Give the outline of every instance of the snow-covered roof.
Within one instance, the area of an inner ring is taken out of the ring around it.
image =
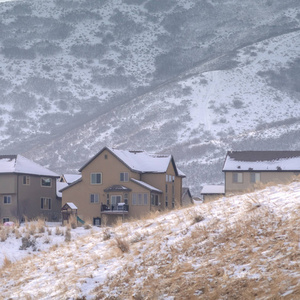
[[[225,194],[225,186],[223,185],[204,185],[201,191],[201,194]]]
[[[71,202],[67,202],[67,205],[72,209],[78,209],[76,205],[75,204]]]
[[[0,173],[17,173],[22,174],[37,175],[44,176],[59,177],[59,175],[52,171],[51,171],[44,167],[26,158],[21,155],[0,155]]]
[[[223,169],[223,171],[300,171],[300,151],[229,151],[226,157]]]
[[[69,183],[63,182],[59,182],[59,180],[57,180],[56,185],[56,193],[57,197],[61,197],[60,198],[62,197],[62,193],[61,190],[69,185],[67,184]]]
[[[63,174],[63,176],[67,184],[68,182],[68,184],[72,183],[77,180],[81,178],[81,175],[79,174]]]
[[[121,150],[108,147],[105,147],[83,166],[79,171],[80,171],[99,155],[101,153],[106,149],[116,156],[120,160],[132,170],[137,172],[146,173],[150,172],[151,173],[162,173],[166,172],[169,165],[172,160],[175,170],[179,176],[185,177],[184,173],[177,169],[174,161],[172,156],[170,155],[150,154],[144,151],[137,151]]]
[[[141,186],[145,187],[146,189],[160,193],[162,193],[162,191],[161,190],[154,187],[149,184],[146,183],[142,181],[137,180],[133,178],[130,179],[130,180],[140,185]]]

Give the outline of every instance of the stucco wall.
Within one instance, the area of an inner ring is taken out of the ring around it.
[[[260,173],[260,182],[256,183],[251,183],[251,172],[225,172],[225,188],[226,194],[233,193],[239,193],[251,191],[256,187],[272,183],[276,184],[280,183],[284,184],[290,182],[295,176],[295,172],[283,172],[277,171],[279,172],[254,172],[256,173]],[[240,183],[233,183],[233,173],[243,173],[243,181]]]

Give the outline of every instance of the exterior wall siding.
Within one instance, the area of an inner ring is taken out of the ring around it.
[[[255,173],[260,173],[260,182],[256,183],[251,182],[251,172],[230,172],[226,171],[225,174],[225,187],[226,195],[230,194],[250,192],[257,186],[272,183],[277,184],[281,183],[284,184],[289,182],[297,175],[293,172],[252,172]],[[233,173],[243,173],[243,179],[241,183],[237,183],[233,182]]]

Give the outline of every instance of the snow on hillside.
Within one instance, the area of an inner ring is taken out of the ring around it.
[[[6,248],[6,253],[15,253],[15,257],[19,259],[17,263],[11,264],[6,260],[0,276],[1,280],[0,294],[3,299],[74,299],[78,298],[95,299],[217,299],[264,299],[268,297],[290,299],[298,299],[300,295],[300,250],[300,223],[299,219],[300,201],[300,182],[294,182],[288,185],[271,186],[263,190],[248,194],[220,199],[214,202],[174,211],[151,218],[122,224],[112,228],[93,229],[82,237],[76,236],[77,229],[70,231],[73,237],[71,242],[65,242],[25,259],[20,259],[23,252],[18,249],[15,237],[12,233],[6,241],[1,243],[1,256]]]
[[[298,132],[300,128],[300,107],[297,94],[272,86],[267,75],[271,72],[277,73],[290,67],[299,58],[300,32],[296,31],[264,40],[243,48],[227,56],[217,59],[188,71],[172,82],[161,86],[156,90],[134,99],[103,114],[73,131],[40,147],[31,150],[27,155],[63,172],[65,168],[73,172],[78,170],[84,163],[104,146],[110,146],[122,149],[143,149],[147,151],[173,154],[178,165],[187,176],[185,185],[189,185],[193,193],[199,193],[203,184],[213,184],[222,182],[222,164],[227,150],[243,147],[247,150],[294,150],[297,146],[297,139],[290,137],[289,142],[280,143],[281,136],[287,133]],[[257,138],[253,145],[246,143],[245,139]],[[276,142],[263,143],[267,138],[273,138]],[[220,68],[225,60],[227,68]],[[270,128],[263,128],[263,124],[269,124]],[[62,153],[56,149],[63,149]]]

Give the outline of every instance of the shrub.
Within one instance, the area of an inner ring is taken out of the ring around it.
[[[61,235],[62,232],[61,231],[59,227],[57,226],[55,230],[55,234],[57,235]]]
[[[115,242],[117,247],[124,253],[128,252],[129,250],[129,244],[126,240],[119,237],[115,237]]]
[[[104,230],[103,233],[103,241],[109,240],[111,237],[111,233],[109,229],[108,228]]]
[[[30,247],[32,247],[33,251],[36,251],[36,239],[34,237],[30,238],[30,236],[27,236],[22,238],[22,244],[19,249],[21,250],[25,250]]]
[[[70,242],[71,240],[71,228],[67,228],[65,232],[65,242]]]
[[[7,241],[6,240],[8,237],[8,233],[9,235],[8,229],[4,228],[3,227],[0,231],[0,238],[1,242]]]

